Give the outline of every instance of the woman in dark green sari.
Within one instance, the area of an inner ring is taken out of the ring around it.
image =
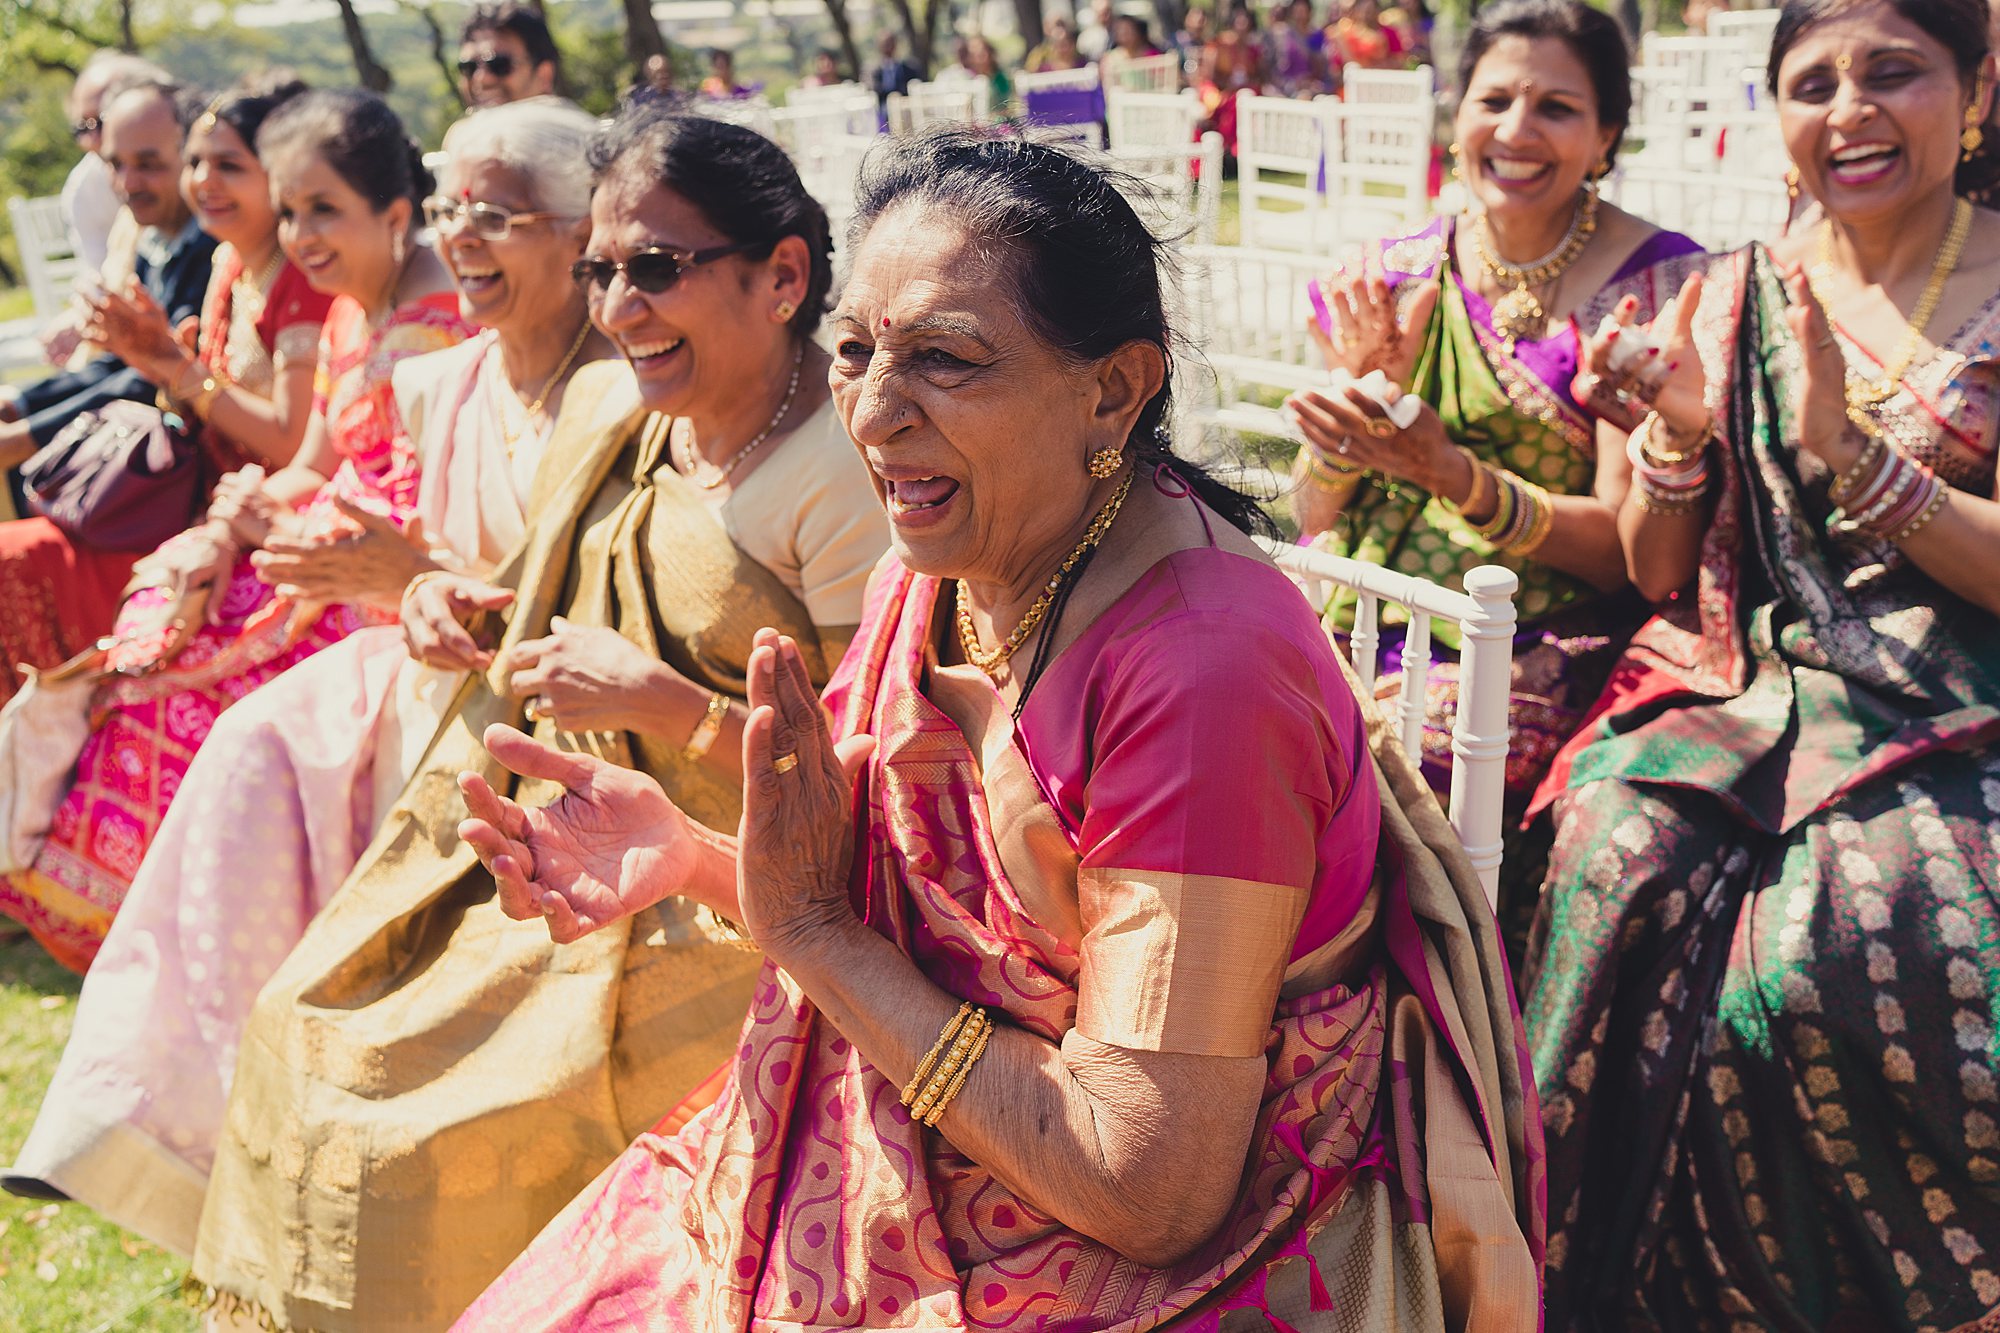
[[[2000,405],[2000,218],[1954,198],[1954,176],[1988,108],[1986,10],[1976,0],[1790,0],[1779,21],[1770,68],[1788,150],[1822,220],[1719,260],[1668,265],[1662,284],[1698,271],[1653,329],[1674,369],[1634,391],[1653,406],[1629,443],[1635,479],[1619,521],[1633,583],[1658,605],[1618,668],[1594,723],[1558,761],[1547,786],[1557,832],[1532,950],[1527,1015],[1550,1157],[1549,1327],[1586,1329],[1986,1329],[2000,1325],[2000,609],[2000,504],[1995,503],[1995,418]],[[1621,384],[1599,346],[1591,366]]]
[[[1614,522],[1627,471],[1622,452],[1597,450],[1598,419],[1606,409],[1622,430],[1634,424],[1621,404],[1576,399],[1577,322],[1598,320],[1628,291],[1653,304],[1644,276],[1656,262],[1697,250],[1695,243],[1598,202],[1594,186],[1615,155],[1631,109],[1629,55],[1617,23],[1580,0],[1511,0],[1482,10],[1461,59],[1456,156],[1478,211],[1384,241],[1365,264],[1314,287],[1331,369],[1357,377],[1377,370],[1424,405],[1404,430],[1360,390],[1297,393],[1288,404],[1307,443],[1296,465],[1300,525],[1323,548],[1457,588],[1473,566],[1500,563],[1520,576],[1507,785],[1510,813],[1518,818],[1557,751],[1581,721],[1644,608],[1628,592]],[[1448,790],[1458,627],[1439,621],[1432,632],[1445,660],[1431,673],[1422,764],[1434,790]],[[1511,836],[1502,868],[1502,904],[1525,930],[1542,859]],[[1401,683],[1401,627],[1383,633],[1378,692],[1391,696]],[[1353,602],[1343,597],[1327,609],[1331,628],[1351,629]]]

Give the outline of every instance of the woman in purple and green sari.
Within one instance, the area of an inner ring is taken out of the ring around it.
[[[1558,760],[1548,784],[1556,833],[1528,970],[1528,1020],[1550,1156],[1549,1327],[1582,1329],[1983,1330],[2000,1326],[2000,536],[1994,457],[2000,384],[2000,218],[1961,199],[1990,94],[1985,6],[1976,0],[1789,0],[1780,16],[1769,67],[1788,153],[1823,215],[1774,242],[1661,272],[1663,286],[1695,274],[1653,328],[1675,369],[1633,389],[1653,407],[1629,441],[1635,478],[1619,519],[1632,581],[1658,605],[1617,668],[1594,722]],[[1620,381],[1594,339],[1590,368]]]
[[[1570,386],[1577,369],[1578,323],[1599,318],[1629,291],[1650,311],[1653,293],[1644,276],[1652,264],[1699,247],[1598,201],[1594,187],[1615,154],[1631,110],[1628,49],[1615,21],[1578,0],[1512,0],[1483,10],[1464,50],[1455,152],[1476,211],[1385,242],[1363,263],[1312,290],[1336,387],[1293,395],[1287,404],[1306,441],[1295,470],[1301,528],[1323,548],[1456,588],[1475,565],[1502,564],[1520,575],[1507,785],[1510,815],[1519,816],[1556,752],[1578,725],[1643,610],[1629,594],[1614,521],[1628,472],[1622,453],[1596,448],[1600,416],[1627,430],[1634,422],[1614,400],[1578,401]],[[1458,684],[1455,659],[1431,671],[1422,767],[1436,791],[1449,787],[1450,727]],[[1525,923],[1542,858],[1511,834],[1503,869],[1503,916]],[[1406,430],[1348,377],[1378,371],[1424,405]],[[1378,692],[1390,698],[1400,686],[1402,627],[1385,627]],[[1434,624],[1434,655],[1455,656],[1456,625]],[[1342,596],[1326,609],[1331,628],[1350,629],[1354,603]]]

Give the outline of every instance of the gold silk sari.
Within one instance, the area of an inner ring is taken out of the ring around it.
[[[558,790],[510,778],[486,754],[479,737],[492,722],[522,723],[522,708],[492,672],[467,679],[414,776],[358,866],[260,996],[247,1025],[197,1244],[193,1278],[213,1288],[216,1305],[290,1328],[388,1330],[441,1329],[634,1137],[696,1090],[731,1053],[759,964],[678,898],[564,946],[500,912],[491,880],[455,833],[464,810],[455,775],[470,768],[529,804],[545,804]],[[530,534],[494,581],[520,589],[501,646],[547,635],[552,617],[613,627],[699,684],[741,697],[753,634],[768,624],[811,646],[819,636],[798,599],[732,544],[700,494],[665,463],[666,421],[644,413],[622,362],[580,369],[529,504]],[[544,720],[536,735],[650,773],[692,817],[733,828],[741,797],[735,785],[680,757],[680,738],[566,733]]]

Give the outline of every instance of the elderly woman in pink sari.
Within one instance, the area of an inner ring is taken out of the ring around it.
[[[224,714],[193,761],[87,978],[65,1056],[12,1173],[0,1180],[12,1191],[72,1197],[160,1244],[190,1254],[243,1019],[260,988],[347,874],[432,735],[464,673],[412,660],[400,626],[368,626],[289,671]],[[584,157],[596,123],[578,109],[544,99],[491,109],[454,126],[440,195],[426,202],[465,317],[487,330],[455,347],[398,363],[393,376],[396,398],[421,470],[413,518],[439,566],[486,578],[526,535],[525,501],[574,369],[611,353],[567,273],[586,240],[591,175]]]
[[[0,879],[0,910],[21,920],[60,963],[84,972],[94,957],[193,758],[221,713],[288,668],[362,627],[389,619],[409,578],[435,563],[400,530],[415,497],[418,470],[389,388],[390,368],[406,357],[451,346],[469,333],[438,257],[414,239],[415,208],[427,175],[396,114],[371,94],[320,91],[293,98],[264,121],[256,140],[278,206],[280,243],[317,289],[336,294],[322,331],[312,415],[296,457],[269,476],[252,466],[223,479],[206,521],[145,558],[118,618],[108,675],[93,703],[95,727],[80,755],[51,757],[76,771],[34,866]]]
[[[740,833],[700,827],[645,778],[496,726],[486,736],[495,760],[566,789],[553,805],[530,810],[468,773],[464,835],[493,873],[508,911],[570,941],[675,892],[742,924],[769,960],[715,1102],[639,1138],[460,1319],[459,1329],[756,1329],[881,1326],[1138,1330],[1189,1317],[1207,1329],[1269,1317],[1324,1328],[1535,1326],[1541,1220],[1520,1032],[1485,904],[1408,766],[1380,771],[1350,682],[1308,606],[1253,542],[1254,505],[1166,451],[1167,341],[1156,245],[1112,181],[1057,147],[942,129],[877,150],[861,178],[851,274],[834,321],[834,400],[891,516],[892,554],[877,571],[860,633],[820,703],[797,644],[766,630],[751,658]]]

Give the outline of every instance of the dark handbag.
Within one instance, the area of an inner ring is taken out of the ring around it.
[[[49,518],[76,546],[115,551],[151,551],[199,519],[207,495],[205,459],[197,438],[168,426],[160,411],[151,405],[121,400],[81,414],[22,466],[22,481],[32,510]]]

